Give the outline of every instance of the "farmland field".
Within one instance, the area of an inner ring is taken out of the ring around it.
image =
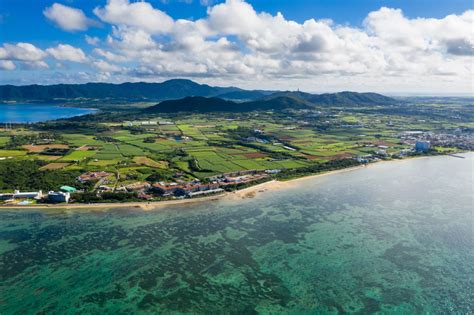
[[[26,151],[14,150],[0,150],[0,157],[17,157],[26,155],[27,153]]]
[[[148,166],[154,168],[166,168],[168,165],[169,164],[165,161],[155,161],[147,157],[144,157],[138,156],[133,159],[137,164]]]
[[[41,170],[52,170],[61,169],[66,167],[70,165],[69,163],[51,163],[42,167]]]
[[[62,160],[69,161],[82,160],[93,156],[97,153],[93,151],[73,151],[73,152],[60,159]]]

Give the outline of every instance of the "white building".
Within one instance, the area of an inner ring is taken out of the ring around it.
[[[14,199],[41,199],[43,196],[43,194],[41,190],[37,192],[21,192],[17,190],[15,190],[13,196]]]
[[[68,203],[70,199],[70,193],[68,192],[58,192],[50,191],[48,194],[48,199],[50,202],[59,203]]]

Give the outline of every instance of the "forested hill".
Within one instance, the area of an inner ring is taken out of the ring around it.
[[[240,89],[233,87],[214,87],[204,84],[199,84],[190,80],[175,79],[159,83],[126,83],[120,84],[98,83],[76,84],[64,84],[43,86],[39,85],[17,86],[9,85],[0,86],[0,100],[5,101],[47,101],[60,100],[93,99],[128,100],[153,100],[158,101],[162,100],[183,98],[189,96],[216,96],[222,94],[240,91]]]
[[[271,95],[271,97],[282,96],[289,96],[305,100],[315,105],[344,106],[357,106],[390,105],[399,103],[399,101],[383,95],[375,93],[361,93],[344,91],[346,92],[318,94],[313,94],[301,92],[278,92]]]
[[[238,103],[220,98],[190,97],[178,100],[169,100],[148,108],[143,111],[148,112],[171,113],[180,112],[196,112],[200,113],[217,112],[245,112],[259,110],[273,110],[296,109],[309,109],[313,107],[309,102],[296,98],[285,96],[278,97]]]

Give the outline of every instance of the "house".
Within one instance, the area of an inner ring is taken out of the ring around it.
[[[277,174],[281,172],[281,170],[279,169],[269,169],[265,170],[265,173],[270,174]]]
[[[149,183],[145,182],[137,182],[125,186],[126,190],[129,191],[141,191],[149,189],[151,186]]]
[[[87,181],[98,180],[109,176],[112,174],[102,171],[98,172],[88,172],[81,175],[77,178],[78,181],[82,183],[89,182]]]
[[[48,194],[48,201],[52,202],[53,203],[68,203],[70,199],[70,193],[68,192],[58,192],[50,191]]]
[[[144,192],[141,192],[138,194],[138,198],[144,200],[152,200],[153,198],[153,196],[145,193]]]
[[[356,158],[356,161],[360,163],[365,164],[369,163],[369,160],[366,158],[359,156]]]
[[[388,157],[388,153],[384,150],[382,149],[375,152],[375,154],[379,156],[386,157]]]

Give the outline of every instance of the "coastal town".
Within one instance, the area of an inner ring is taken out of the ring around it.
[[[217,194],[245,186],[263,182],[268,180],[271,175],[278,174],[281,170],[271,170],[259,171],[254,170],[250,171],[241,171],[214,176],[204,183],[197,178],[189,182],[178,180],[175,182],[158,182],[154,183],[146,182],[137,182],[115,188],[112,188],[109,184],[113,182],[113,178],[114,174],[102,171],[88,172],[81,175],[77,178],[78,183],[94,183],[95,187],[94,192],[98,195],[109,192],[116,193],[135,194],[137,199],[144,201],[152,201],[176,199],[193,198]],[[50,203],[54,204],[74,202],[74,197],[85,192],[70,186],[61,186],[58,191],[50,191],[45,193],[41,190],[33,192],[23,192],[15,190],[11,193],[0,193],[0,205],[4,205],[11,206],[16,205],[21,206]]]

